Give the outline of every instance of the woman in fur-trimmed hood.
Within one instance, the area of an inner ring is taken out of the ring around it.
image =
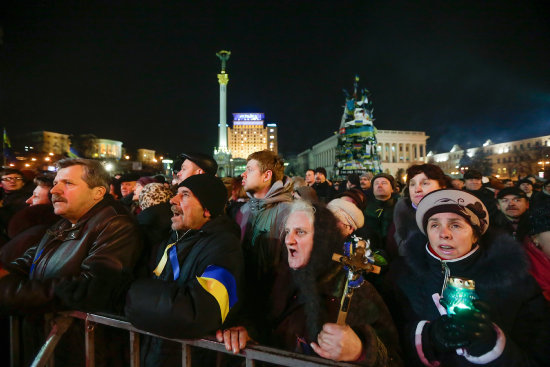
[[[550,366],[550,311],[540,289],[528,272],[528,267],[524,251],[512,237],[487,231],[489,220],[487,209],[475,196],[459,190],[438,190],[426,195],[417,207],[416,220],[418,227],[428,238],[417,232],[406,240],[404,255],[393,263],[385,279],[385,297],[402,335],[402,345],[408,361],[413,365],[442,366],[467,366],[477,364],[489,364],[493,366],[525,365],[536,366]],[[449,277],[462,277],[475,281],[475,291],[479,297],[479,301],[474,301],[474,309],[450,308],[451,316],[439,300]]]
[[[388,310],[379,294],[368,281],[355,291],[345,326],[335,325],[337,317],[345,279],[345,274],[340,265],[331,260],[333,253],[343,253],[343,239],[336,226],[336,220],[330,211],[322,204],[297,201],[291,205],[291,211],[285,224],[285,243],[289,262],[279,269],[267,316],[270,327],[264,335],[264,343],[289,350],[370,366],[401,366],[397,332]],[[331,349],[330,345],[338,340],[345,346],[342,350]]]

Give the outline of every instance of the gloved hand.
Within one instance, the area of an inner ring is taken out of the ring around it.
[[[473,301],[475,309],[462,309],[454,308],[455,315],[450,316],[457,327],[462,338],[468,341],[465,346],[470,355],[475,356],[483,355],[493,349],[497,341],[497,334],[489,317],[489,306],[485,303],[478,300]]]
[[[453,351],[466,345],[468,341],[461,332],[451,316],[444,315],[427,324],[427,330],[430,342],[436,352],[441,353]]]
[[[94,269],[93,276],[89,277],[82,276],[63,280],[55,286],[54,292],[66,307],[72,309],[76,309],[95,312],[96,311],[122,313],[125,301],[125,296],[133,279],[132,275],[128,272],[103,267],[100,269]]]

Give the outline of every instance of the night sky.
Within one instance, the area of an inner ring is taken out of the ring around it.
[[[279,125],[279,150],[285,155],[297,153],[326,138],[338,129],[344,105],[343,88],[351,90],[355,73],[361,77],[360,85],[371,90],[377,129],[422,130],[429,134],[428,150],[448,151],[455,142],[465,147],[479,145],[489,138],[497,142],[550,134],[550,14],[542,1],[435,1],[255,1],[247,2],[165,1],[12,1],[0,4],[0,24],[4,32],[0,49],[0,121],[11,136],[34,130],[47,130],[70,134],[92,133],[102,138],[121,140],[128,149],[147,148],[163,152],[199,151],[210,152],[217,143],[219,104],[217,76],[221,65],[214,53],[223,49],[232,51],[228,66],[228,123],[233,112],[265,112],[266,120]]]

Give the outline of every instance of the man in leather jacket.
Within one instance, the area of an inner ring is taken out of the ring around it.
[[[34,358],[44,340],[44,314],[60,310],[75,308],[75,293],[80,292],[81,308],[100,311],[108,311],[109,300],[103,295],[111,293],[87,286],[93,278],[109,278],[109,284],[116,284],[116,280],[122,279],[121,274],[132,269],[141,253],[141,242],[136,225],[124,208],[109,195],[109,175],[99,162],[80,158],[57,161],[58,170],[51,193],[55,213],[63,218],[49,229],[38,244],[31,246],[22,256],[6,266],[9,274],[0,279],[0,312],[25,315],[23,321],[23,339],[25,366]],[[76,365],[85,365],[83,324],[75,321],[61,339],[55,351],[55,366]],[[115,343],[96,343],[96,361],[100,364],[113,355],[119,357],[121,353],[112,349]],[[97,329],[96,336],[101,338],[103,331]]]

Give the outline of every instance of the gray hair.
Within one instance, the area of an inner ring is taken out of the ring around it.
[[[89,188],[104,187],[108,194],[110,187],[110,176],[101,163],[95,160],[80,158],[68,158],[57,161],[55,165],[58,170],[61,169],[73,166],[78,165],[82,166],[84,171],[82,178],[87,184]]]

